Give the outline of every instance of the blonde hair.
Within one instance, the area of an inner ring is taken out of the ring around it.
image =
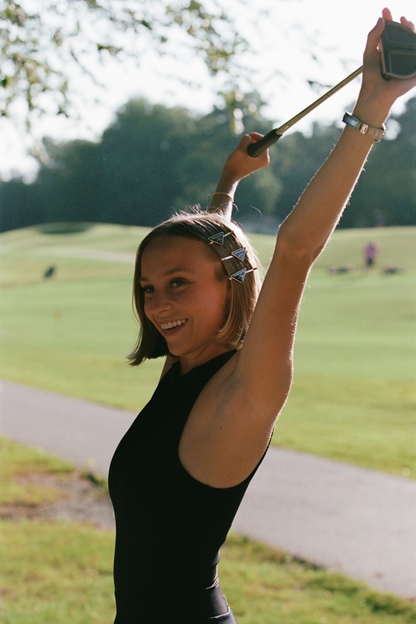
[[[145,360],[169,354],[166,340],[146,316],[144,310],[144,293],[140,284],[142,255],[146,247],[157,238],[170,236],[190,238],[203,241],[212,257],[220,259],[231,255],[232,251],[242,247],[247,248],[244,263],[234,257],[222,263],[225,278],[244,267],[249,269],[257,266],[258,270],[247,273],[243,283],[230,279],[231,295],[228,308],[225,312],[225,320],[217,335],[216,341],[230,350],[240,348],[246,334],[257,300],[261,285],[261,269],[259,259],[249,240],[239,226],[225,218],[222,214],[204,212],[195,206],[191,212],[181,212],[174,214],[171,218],[154,228],[142,241],[137,250],[133,286],[133,308],[140,325],[140,333],[134,349],[127,357],[131,366],[137,366]],[[221,233],[232,235],[225,236],[223,245],[209,244],[209,237]]]

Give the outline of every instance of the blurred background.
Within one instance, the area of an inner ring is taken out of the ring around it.
[[[138,371],[126,365],[125,357],[134,347],[138,330],[130,302],[135,250],[149,228],[190,204],[207,206],[225,159],[244,132],[267,132],[292,117],[361,65],[365,41],[384,6],[377,0],[351,0],[347,4],[328,0],[27,0],[15,2],[0,0],[0,373],[3,389],[17,397],[23,385],[137,413],[150,397],[161,373],[162,359],[145,362]],[[338,228],[312,270],[302,304],[295,350],[295,377],[292,392],[276,427],[273,445],[396,476],[400,481],[416,479],[416,330],[416,93],[410,93],[392,109],[385,139],[374,147]],[[72,433],[93,447],[86,466],[73,467],[43,451],[22,446],[38,428],[43,409],[30,406],[24,440],[0,440],[1,486],[3,616],[4,624],[113,622],[112,574],[113,532],[102,530],[93,513],[98,498],[106,498],[105,482],[94,474],[94,450],[101,436],[90,437],[87,428]],[[285,553],[276,553],[232,534],[223,551],[222,580],[241,624],[250,624],[250,612],[266,624],[282,620],[290,624],[405,624],[416,621],[415,603],[372,591],[362,584]],[[240,183],[234,217],[248,231],[265,268],[270,260],[278,228],[341,134],[343,113],[352,107],[360,86],[359,77],[304,119],[271,148],[271,166]],[[414,0],[390,0],[394,20],[403,15],[416,18]],[[394,571],[397,552],[385,558]]]
[[[46,222],[89,221],[153,226],[175,209],[199,202],[205,207],[226,156],[244,131],[266,131],[283,123],[361,65],[367,33],[381,13],[382,5],[376,0],[350,2],[347,7],[325,0],[259,0],[255,6],[243,0],[225,0],[221,2],[151,2],[147,0],[96,3],[89,0],[26,0],[22,3],[2,2],[0,97],[2,146],[0,152],[0,231]],[[296,125],[272,151],[272,167],[243,184],[244,198],[237,194],[238,220],[255,231],[273,232],[293,206],[300,193],[330,151],[341,130],[343,113],[352,106],[360,85],[359,77]],[[393,109],[386,140],[372,152],[369,163],[340,227],[362,227],[415,224],[415,141],[412,131],[416,105],[411,93]],[[413,14],[412,0],[393,0],[390,4],[394,19]]]

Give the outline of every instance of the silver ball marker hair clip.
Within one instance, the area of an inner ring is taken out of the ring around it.
[[[220,232],[209,237],[208,238],[209,244],[211,245],[215,243],[216,244],[223,245],[224,243],[224,238],[232,234],[232,232],[225,233],[221,231],[222,232]]]
[[[254,271],[258,268],[256,267],[249,269],[245,268],[245,267],[234,273],[229,276],[229,281],[234,280],[241,284],[244,283],[245,278],[246,274]],[[224,262],[224,261],[235,258],[243,262],[244,262],[246,254],[246,247],[241,247],[231,252],[231,255],[230,255],[220,259]],[[224,245],[224,238],[233,233],[229,232],[227,233],[221,232],[213,235],[208,238],[209,244],[213,244]]]
[[[243,247],[231,252],[231,255],[225,257],[220,259],[223,261],[230,259],[236,258],[244,262],[246,253],[246,249],[247,248]]]
[[[229,281],[234,280],[242,284],[244,281],[245,277],[247,273],[254,272],[257,268],[258,267],[253,267],[255,268],[249,269],[244,268],[233,274],[229,277]]]

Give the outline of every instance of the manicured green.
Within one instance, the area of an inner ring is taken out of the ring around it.
[[[416,478],[416,355],[416,227],[337,231],[311,273],[301,309],[295,353],[295,378],[292,393],[276,428],[274,443],[363,466]],[[133,264],[126,256],[91,259],[91,253],[107,252],[133,255],[137,245],[146,230],[142,228],[99,225],[74,233],[45,234],[35,228],[4,233],[0,237],[3,252],[0,281],[3,286],[1,301],[1,377],[13,381],[138,411],[150,396],[157,382],[163,362],[151,360],[137,370],[127,366],[124,358],[134,346],[137,329],[131,306],[131,287]],[[367,275],[363,269],[362,248],[369,239],[377,239],[381,252],[377,267]],[[266,266],[271,256],[274,242],[272,237],[253,235],[252,239]],[[51,263],[57,266],[56,276],[49,280],[42,279],[43,272]],[[357,267],[349,273],[333,274],[328,269],[348,265]],[[380,269],[385,266],[400,267],[403,273],[386,276]]]

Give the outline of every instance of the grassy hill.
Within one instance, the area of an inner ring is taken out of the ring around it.
[[[291,396],[277,424],[274,443],[372,468],[416,478],[415,435],[416,309],[416,227],[337,231],[312,271],[302,304],[295,356],[295,380]],[[30,228],[1,234],[1,360],[0,376],[9,380],[138,411],[153,392],[162,365],[161,361],[148,362],[136,370],[125,365],[124,356],[133,348],[137,330],[131,307],[131,288],[134,252],[146,229],[135,227],[81,224],[78,228],[56,227]],[[376,240],[380,246],[380,257],[376,268],[367,275],[363,269],[362,250],[367,240]],[[252,240],[266,266],[271,256],[274,242],[271,236],[252,235]],[[57,267],[52,279],[43,279],[44,271],[51,265]],[[399,274],[385,274],[383,266],[404,269]],[[343,273],[330,272],[343,267],[352,269]]]

